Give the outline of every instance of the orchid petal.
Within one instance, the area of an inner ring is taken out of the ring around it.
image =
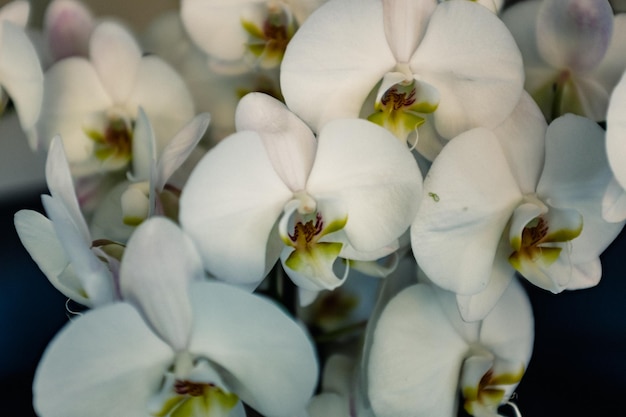
[[[98,76],[93,67],[86,59],[73,57],[62,60],[54,65],[46,72],[44,80],[44,93],[41,116],[37,124],[39,140],[47,144],[53,135],[60,133],[63,139],[68,158],[73,170],[75,164],[88,160],[92,156],[94,144],[84,133],[84,129],[93,127],[85,124],[88,120],[102,117],[103,112],[112,105],[111,99],[103,87]]]
[[[12,22],[15,25],[23,28],[27,25],[30,13],[30,5],[29,1],[25,0],[14,0],[7,3],[0,8],[0,20]]]
[[[602,59],[609,45],[613,26],[613,13],[610,5],[607,1],[585,0],[549,0],[543,2],[537,14],[536,33],[537,39],[541,40],[537,45],[542,58],[554,67],[564,69],[568,68],[577,71],[587,71],[595,67]]]
[[[603,85],[606,91],[611,92],[619,81],[626,67],[626,56],[623,52],[623,46],[626,41],[626,14],[621,13],[613,16],[613,30],[609,46],[604,57],[597,67],[593,69],[592,74],[593,78]]]
[[[426,29],[430,17],[438,3],[432,0],[421,1],[405,0],[383,0],[383,19],[386,38],[391,49],[396,59],[400,63],[408,63],[410,58],[416,49],[422,38]]]
[[[601,263],[599,257],[587,262],[574,264],[572,265],[571,278],[567,285],[567,290],[571,290],[584,289],[596,286],[600,282],[602,271]]]
[[[432,286],[424,284],[418,284],[407,288],[394,297],[385,308],[374,331],[368,366],[368,391],[370,402],[377,417],[399,417],[444,416],[453,415],[456,411],[457,383],[463,357],[467,350],[467,343],[451,324]]]
[[[183,190],[180,201],[180,221],[183,228],[194,240],[203,259],[205,268],[218,278],[240,284],[259,283],[278,258],[282,246],[271,245],[270,240],[278,238],[272,236],[272,232],[284,206],[293,195],[276,173],[268,158],[258,157],[266,152],[261,137],[250,131],[237,133],[219,143],[196,166]]]
[[[333,266],[341,249],[341,244],[334,242],[321,242],[316,244],[314,250],[307,252],[297,251],[289,247],[285,247],[280,257],[286,273],[293,282],[299,287],[309,291],[318,292],[322,290],[332,290],[342,285],[347,277],[347,272],[341,278],[337,276],[333,270]],[[301,305],[306,305],[301,302]]]
[[[317,199],[326,199],[338,201],[348,214],[348,221],[344,229],[350,244],[358,251],[374,251],[392,243],[405,232],[418,207],[422,188],[420,171],[413,157],[406,149],[391,133],[376,125],[362,120],[337,120],[327,124],[319,134],[317,155],[307,185],[307,191]]]
[[[152,395],[158,391],[163,375],[174,356],[172,350],[149,330],[134,308],[124,302],[90,311],[68,324],[53,340],[46,350],[36,372],[33,386],[34,406],[38,414],[53,417],[110,417],[118,415],[133,416],[143,416],[147,414],[147,404]],[[60,387],[58,380],[69,374],[73,375]]]
[[[9,21],[1,21],[0,26],[0,84],[8,93],[16,107],[21,126],[25,131],[29,131],[35,124],[39,116],[44,92],[42,69],[35,48],[22,28]],[[31,149],[36,149],[36,143],[30,142]]]
[[[509,31],[495,15],[485,8],[472,2],[455,2],[441,2],[432,15],[426,32],[422,41],[410,62],[411,70],[419,79],[432,85],[439,91],[441,99],[434,117],[437,130],[445,138],[450,139],[468,129],[481,126],[492,128],[497,126],[513,111],[519,100],[522,92],[524,76],[521,55]]]
[[[92,306],[91,301],[84,295],[80,282],[75,276],[72,271],[68,271],[70,263],[63,246],[57,237],[53,223],[40,213],[30,210],[21,210],[15,214],[14,223],[21,242],[37,265],[55,288],[69,298],[85,306]]]
[[[52,141],[48,153],[46,164],[46,181],[52,197],[65,207],[72,222],[78,233],[87,247],[91,245],[91,236],[85,220],[83,216],[76,196],[72,177],[61,138],[57,135]]]
[[[545,136],[547,128],[547,124],[543,115],[538,107],[528,93],[523,92],[521,100],[509,118],[493,130],[500,141],[512,173],[520,187],[523,194],[529,194],[534,192],[544,165]]]
[[[146,113],[154,129],[157,147],[157,155],[161,154],[166,145],[195,115],[193,100],[183,80],[173,68],[156,56],[147,56],[142,58],[137,67],[136,79],[133,79],[132,87],[125,105],[130,113],[134,115],[138,107],[142,107]]]
[[[243,401],[264,415],[287,417],[304,408],[313,393],[317,379],[317,363],[311,342],[301,327],[294,322],[273,303],[230,286],[214,282],[192,284],[191,295],[194,312],[193,328],[189,351],[207,358],[220,365],[226,371],[223,375],[224,380]]]
[[[65,251],[66,255],[70,261],[73,269],[81,284],[82,289],[89,300],[91,306],[99,306],[115,300],[116,296],[112,274],[103,261],[99,259],[91,249],[91,242],[85,242],[70,214],[60,201],[46,195],[42,195],[42,202],[48,216],[52,222],[57,236]]]
[[[357,117],[369,93],[385,73],[393,69],[396,63],[385,36],[382,15],[382,2],[367,0],[328,1],[313,13],[296,33],[290,42],[285,53],[281,68],[281,88],[288,107],[299,116],[317,132],[331,119]],[[345,21],[337,21],[340,16],[346,16]]]
[[[620,222],[626,219],[626,190],[618,183],[616,179],[613,179],[608,185],[602,201],[602,218],[608,222]]]
[[[502,239],[496,254],[487,286],[483,290],[478,293],[470,295],[456,295],[457,305],[463,321],[472,322],[482,320],[489,315],[504,293],[515,276],[515,271],[509,262],[507,258],[510,253],[510,248],[506,239]]]
[[[626,76],[622,78],[613,91],[611,97],[606,119],[606,151],[611,169],[622,188],[626,190],[626,163],[623,163],[626,159]]]
[[[93,14],[83,3],[75,0],[54,0],[47,6],[44,18],[44,34],[51,52],[55,61],[71,56],[88,56],[89,50],[89,39],[95,25]]]
[[[186,30],[197,45],[208,54],[213,55],[219,59],[228,61],[241,59],[246,51],[245,46],[248,40],[248,35],[241,23],[241,15],[246,6],[252,7],[261,2],[253,0],[219,1],[191,0],[182,0],[181,5],[181,18]]]
[[[138,68],[142,59],[141,50],[137,42],[128,31],[119,24],[112,22],[102,22],[94,28],[90,41],[90,58],[96,70],[103,85],[116,103],[122,103],[126,101],[134,85],[139,78]]]
[[[275,170],[285,184],[294,192],[303,190],[312,167],[317,145],[314,135],[308,126],[279,101],[268,95],[260,93],[250,93],[242,98],[238,104],[235,119],[237,131],[250,130],[258,133],[261,137],[269,158]]]
[[[534,323],[532,307],[523,287],[517,280],[512,280],[504,292],[501,298],[492,311],[483,321],[480,330],[480,341],[496,356],[515,364],[522,364],[525,368],[529,362],[533,347],[534,333]]]
[[[527,1],[518,2],[505,9],[501,16],[502,20],[510,31],[514,38],[522,54],[524,65],[528,71],[529,68],[545,67],[546,63],[540,54],[537,45],[537,36],[535,28],[535,24],[539,10],[542,4],[542,0],[525,0]],[[527,89],[532,95],[533,89]],[[529,77],[527,76],[526,82],[530,81]]]
[[[544,170],[537,188],[537,195],[555,208],[571,208],[577,210],[584,219],[583,231],[572,243],[572,257],[576,263],[590,261],[599,255],[615,238],[622,228],[623,223],[607,223],[602,218],[602,201],[606,188],[613,177],[608,164],[605,147],[604,132],[599,126],[588,119],[572,115],[566,115],[554,121],[548,128],[546,143],[546,160]]]
[[[155,185],[155,189],[159,191],[163,190],[167,181],[172,175],[187,159],[196,147],[196,146],[203,136],[207,129],[211,119],[209,113],[203,113],[198,115],[182,128],[179,132],[168,144],[163,151],[158,161],[157,168],[158,179]]]
[[[457,137],[446,146],[434,162],[424,183],[424,199],[411,228],[411,237],[413,252],[420,266],[437,285],[463,295],[475,294],[485,288],[488,283],[497,248],[506,225],[513,211],[522,199],[522,194],[511,172],[504,153],[494,134],[486,129],[474,129]]]
[[[133,129],[132,152],[132,172],[129,176],[133,182],[146,181],[150,181],[156,166],[157,155],[156,154],[154,132],[147,116],[141,107],[139,108],[134,130]]]
[[[137,305],[149,324],[176,352],[186,348],[192,323],[192,309],[189,299],[188,290],[190,282],[202,279],[204,274],[201,260],[189,238],[172,222],[164,218],[154,217],[141,224],[130,238],[125,250],[120,273],[120,284],[123,297]]]

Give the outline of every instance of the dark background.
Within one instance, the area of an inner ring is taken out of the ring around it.
[[[536,316],[536,333],[535,348],[529,368],[515,395],[515,400],[524,416],[626,416],[626,232],[622,234],[603,255],[604,276],[600,284],[591,289],[554,295],[527,285]],[[24,208],[41,209],[38,193],[0,203],[0,397],[2,405],[1,415],[34,416],[31,404],[31,382],[37,363],[47,343],[67,320],[64,297],[51,286],[19,242],[13,224],[13,213]],[[63,376],[59,376],[61,385]]]

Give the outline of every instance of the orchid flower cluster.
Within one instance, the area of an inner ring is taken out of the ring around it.
[[[524,0],[514,5],[490,0],[181,0],[180,7],[157,18],[143,34],[135,33],[121,18],[98,17],[77,0],[51,0],[46,9],[42,28],[28,27],[29,2],[15,0],[0,10],[0,81],[4,106],[15,109],[32,151],[47,153],[45,213],[22,209],[14,217],[20,240],[51,284],[67,297],[71,319],[46,348],[33,381],[34,408],[40,417],[127,416],[211,417],[257,415],[276,417],[311,416],[450,417],[462,412],[478,417],[499,416],[506,407],[521,415],[510,399],[530,363],[535,320],[521,280],[554,293],[596,286],[603,275],[599,257],[626,223],[626,19],[605,0]],[[71,375],[62,386],[56,383],[60,375]]]

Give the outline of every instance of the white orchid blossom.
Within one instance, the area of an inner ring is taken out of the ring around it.
[[[623,52],[623,46],[626,41],[626,15],[614,15],[608,0],[530,0],[521,2],[504,11],[502,18],[513,34],[522,52],[526,74],[525,87],[539,105],[548,121],[568,112],[585,116],[597,121],[605,120],[609,97],[626,67],[626,56]]]
[[[432,141],[439,135],[449,139],[468,129],[479,126],[496,127],[513,111],[522,91],[523,71],[520,53],[511,35],[499,19],[485,8],[471,2],[447,1],[439,4],[433,0],[338,0],[324,4],[310,16],[296,34],[286,51],[281,70],[281,86],[287,105],[317,132],[331,119],[359,116],[370,92],[375,89],[375,112],[369,116],[371,120],[388,128],[402,140],[424,123],[419,132],[420,141]]]
[[[301,294],[335,288],[343,283],[345,276],[338,277],[333,268],[336,259],[374,260],[390,253],[397,248],[397,240],[406,230],[417,209],[421,191],[421,174],[411,154],[384,129],[363,120],[340,120],[327,125],[316,139],[310,129],[281,103],[265,94],[252,93],[242,99],[237,110],[237,133],[225,139],[209,152],[192,173],[182,193],[180,203],[180,223],[198,245],[206,267],[215,277],[237,284],[258,285],[279,257],[289,276],[301,288]]]
[[[368,373],[368,396],[375,415],[379,417],[456,417],[460,393],[463,407],[470,415],[477,417],[496,417],[499,405],[507,402],[526,370],[531,356],[534,336],[534,326],[531,306],[520,283],[512,281],[491,313],[481,321],[469,323],[462,320],[457,308],[454,294],[424,283],[408,287],[391,300],[383,312],[373,331],[372,345],[367,363]]]
[[[246,60],[249,67],[272,68],[279,66],[287,44],[298,27],[314,9],[327,0],[241,0],[235,1],[213,0],[183,0],[181,4],[181,16],[186,30],[197,45],[208,54],[216,59],[236,66]]]
[[[607,125],[606,138],[606,143],[608,160],[612,171],[615,177],[611,182],[607,188],[603,203],[603,214],[606,221],[620,222],[626,219],[626,166],[625,162],[626,154],[626,78],[624,75],[613,91],[611,97],[608,109],[606,121]]]
[[[95,27],[90,40],[89,59],[81,57],[71,57],[55,63],[45,74],[43,108],[37,126],[38,141],[45,146],[51,135],[58,132],[62,135],[73,174],[79,176],[124,169],[132,158],[132,133],[138,107],[143,108],[154,126],[158,154],[179,129],[194,116],[194,108],[192,99],[183,81],[173,69],[156,56],[143,56],[139,47],[128,31],[118,24],[111,22],[102,22]]]
[[[149,119],[143,110],[139,109],[132,142],[132,169],[128,174],[128,180],[120,183],[114,187],[95,211],[91,224],[92,232],[103,238],[125,242],[137,225],[153,215],[161,215],[176,220],[178,216],[178,200],[181,190],[173,186],[166,187],[171,176],[187,159],[194,150],[205,132],[211,117],[205,113],[198,115],[182,128],[167,144],[157,157],[155,135]]]
[[[241,401],[265,415],[289,417],[306,405],[312,394],[317,378],[317,363],[310,340],[303,330],[272,302],[224,284],[205,281],[202,263],[191,242],[177,226],[167,219],[155,217],[143,223],[129,241],[121,267],[120,284],[126,301],[88,312],[67,325],[48,347],[37,370],[34,383],[34,406],[41,417],[117,416],[140,417],[148,416],[201,417],[245,416]],[[59,376],[72,374],[65,384],[58,385]]]
[[[118,245],[107,241],[94,242],[79,207],[61,138],[55,137],[51,144],[46,163],[46,180],[51,195],[42,195],[42,201],[49,219],[36,211],[22,210],[15,214],[15,226],[22,243],[52,285],[69,298],[85,306],[94,307],[109,303],[119,298],[119,288],[117,288],[117,278],[122,248]]]
[[[28,1],[21,0],[9,2],[0,9],[0,107],[3,110],[9,96],[16,108],[22,129],[27,133],[31,131],[39,115],[41,107],[43,94],[43,75],[41,65],[35,48],[25,31],[30,12],[30,5]]]
[[[411,229],[413,251],[419,265],[434,283],[456,293],[462,314],[468,321],[483,318],[497,300],[516,270],[533,284],[556,293],[566,289],[586,288],[597,284],[601,276],[600,255],[621,230],[623,223],[608,223],[602,219],[602,201],[605,189],[612,177],[606,156],[603,130],[588,119],[572,115],[563,116],[551,123],[544,135],[545,124],[539,110],[527,95],[512,119],[494,132],[484,129],[477,129],[464,133],[448,144],[434,162],[424,183],[424,199]]]

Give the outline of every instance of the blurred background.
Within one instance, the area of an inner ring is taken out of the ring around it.
[[[592,289],[555,295],[527,285],[536,316],[535,350],[528,370],[513,399],[525,417],[554,416],[605,415],[626,416],[624,397],[626,390],[626,232],[602,256],[604,275],[601,283]],[[0,120],[0,383],[1,415],[34,416],[31,404],[31,383],[39,359],[47,343],[68,320],[64,297],[49,284],[20,243],[13,225],[13,216],[16,211],[27,208],[42,211],[39,195],[46,192],[43,174],[44,157],[30,151],[13,115],[8,114]],[[165,10],[178,7],[176,0],[85,0],[97,15],[121,15],[140,32],[152,18]],[[46,1],[34,0],[34,22],[40,21]],[[60,376],[58,384],[62,385],[64,376]]]

